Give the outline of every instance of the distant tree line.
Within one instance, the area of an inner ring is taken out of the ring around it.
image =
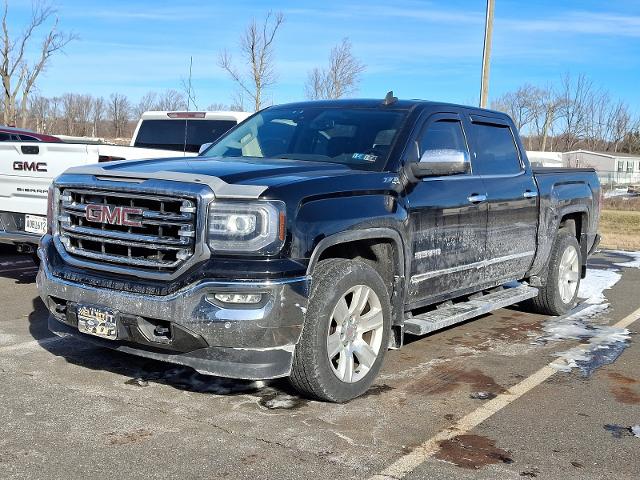
[[[107,97],[98,97],[88,94],[67,93],[57,97],[46,97],[39,95],[34,95],[30,98],[25,118],[25,126],[39,132],[64,135],[119,138],[124,137],[130,137],[136,122],[144,111],[153,110],[186,110],[186,97],[183,93],[176,90],[167,90],[163,92],[151,91],[144,95],[138,103],[133,103],[126,95],[119,93],[114,93]]]
[[[640,153],[640,117],[632,112],[626,102],[613,98],[609,92],[596,86],[586,75],[572,76],[566,73],[558,84],[544,87],[526,84],[514,91],[506,93],[492,102],[492,108],[509,114],[520,131],[528,150],[555,151],[569,151],[579,149],[586,149],[595,151],[629,153]]]

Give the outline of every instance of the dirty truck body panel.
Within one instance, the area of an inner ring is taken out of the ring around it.
[[[59,335],[73,335],[130,353],[191,366],[202,372],[238,378],[271,378],[289,375],[305,323],[318,267],[328,258],[355,258],[376,265],[389,290],[396,344],[400,347],[404,321],[413,311],[515,281],[534,278],[540,283],[556,233],[568,215],[575,219],[584,262],[597,241],[599,183],[592,170],[532,170],[512,121],[504,114],[461,106],[419,101],[347,100],[303,103],[271,107],[245,121],[262,135],[256,143],[249,134],[241,136],[243,124],[228,133],[200,157],[112,163],[64,173],[56,180],[51,200],[52,231],[43,238],[39,252],[42,261],[38,279],[40,292],[51,313],[50,328]],[[430,154],[460,158],[463,171],[420,176],[412,164],[427,163]],[[94,310],[109,321],[111,339],[79,332]],[[226,240],[226,229],[246,229],[262,234],[245,242]]]

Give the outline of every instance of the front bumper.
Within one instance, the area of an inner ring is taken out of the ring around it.
[[[263,379],[287,376],[290,372],[294,349],[301,335],[308,298],[309,279],[305,277],[266,281],[200,281],[170,295],[160,296],[124,292],[119,290],[94,287],[58,278],[49,271],[46,249],[40,248],[39,253],[42,260],[37,282],[40,295],[50,311],[50,330],[61,336],[71,335],[109,348],[145,357],[189,366],[203,373],[235,378]],[[121,319],[117,341],[112,341],[80,333],[76,328],[75,311],[77,304],[100,306],[115,310]],[[242,307],[219,304],[211,296],[217,292],[261,293],[264,300],[253,307]],[[166,335],[156,335],[156,327],[161,327]]]

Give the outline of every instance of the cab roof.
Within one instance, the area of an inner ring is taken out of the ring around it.
[[[416,99],[397,99],[391,103],[385,104],[383,98],[374,99],[369,98],[367,99],[349,99],[317,100],[291,103],[276,105],[270,108],[286,107],[289,108],[308,108],[312,107],[329,108],[360,108],[404,110],[412,110],[417,108],[436,107],[451,107],[468,109],[478,113],[484,112],[493,114],[506,115],[502,112],[471,106],[444,102]]]

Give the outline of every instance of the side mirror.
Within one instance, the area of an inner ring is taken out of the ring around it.
[[[430,176],[440,176],[462,174],[467,174],[470,170],[470,162],[466,153],[461,151],[449,149],[444,149],[440,150],[426,150],[421,157],[419,162],[414,162],[410,164],[411,171],[416,178],[422,178]]]
[[[200,146],[198,153],[199,156],[201,154],[206,150],[214,143],[212,142],[208,142],[210,143],[205,143]]]

